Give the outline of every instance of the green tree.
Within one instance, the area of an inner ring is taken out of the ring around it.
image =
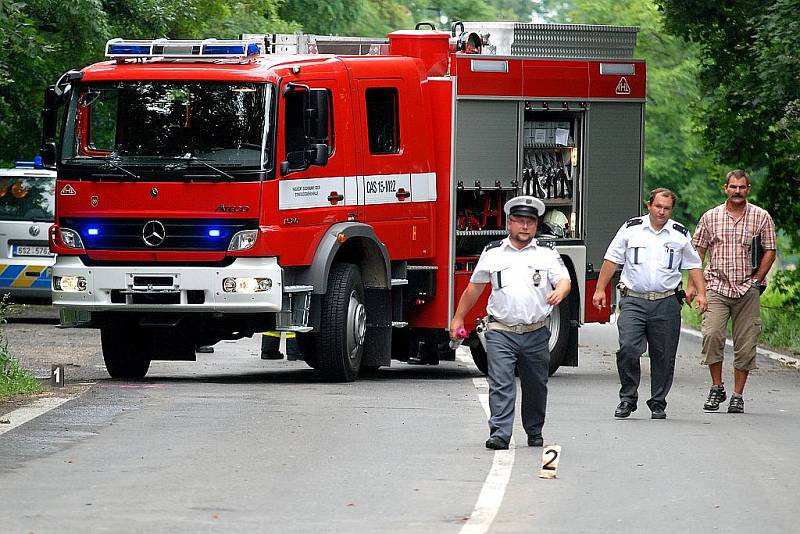
[[[799,0],[731,0],[724,2],[709,0],[655,0],[663,12],[668,30],[694,44],[700,50],[701,66],[697,79],[704,95],[699,112],[709,149],[718,161],[755,172],[755,201],[770,211],[778,224],[796,243],[800,243],[800,98],[800,29],[796,23],[800,5]]]
[[[647,60],[647,99],[646,108],[645,191],[660,187],[669,187],[679,196],[673,217],[692,227],[702,213],[721,199],[720,179],[721,170],[715,167],[703,148],[702,129],[693,119],[692,109],[700,99],[696,78],[699,70],[696,48],[664,32],[656,6],[648,0],[633,0],[625,3],[612,0],[586,0],[580,1],[544,0],[536,7],[540,15],[552,22],[636,26],[640,28],[637,38],[636,56]]]
[[[28,0],[23,3],[10,0],[0,0],[0,88],[0,164],[5,166],[15,159],[28,159],[39,151],[39,118],[44,90],[64,72],[102,60],[105,42],[113,37],[136,38],[152,38],[165,37],[177,39],[214,37],[235,38],[241,33],[294,32],[300,25],[285,22],[278,14],[285,0],[74,0],[58,3],[51,0]]]

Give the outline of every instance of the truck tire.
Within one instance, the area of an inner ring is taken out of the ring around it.
[[[359,268],[353,264],[337,263],[331,267],[328,283],[328,291],[322,298],[321,321],[316,353],[317,369],[324,379],[332,381],[350,382],[355,380],[360,369],[363,352],[367,321],[364,303],[364,290]]]
[[[317,369],[318,365],[317,351],[319,334],[310,332],[308,333],[297,333],[296,336],[297,342],[303,359],[308,366],[314,369]]]
[[[136,328],[102,327],[101,332],[101,343],[103,355],[108,374],[114,379],[133,380],[144,378],[149,368],[151,361],[150,355],[143,345],[142,340],[142,333]]]
[[[477,336],[474,334],[464,342],[469,347],[473,361],[478,370],[486,376],[488,372],[488,363],[486,351]]]
[[[549,374],[552,376],[566,358],[569,342],[569,334],[570,314],[569,297],[566,297],[558,306],[554,306],[548,321],[548,326],[550,330],[550,339],[548,345],[550,351]]]

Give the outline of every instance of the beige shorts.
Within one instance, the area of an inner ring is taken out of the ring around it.
[[[756,347],[761,331],[760,304],[760,294],[757,288],[753,287],[742,296],[738,298],[727,297],[713,291],[708,291],[708,308],[703,316],[702,327],[703,340],[702,345],[703,364],[708,365],[718,363],[723,361],[728,319],[732,320],[732,329],[734,349],[734,368],[748,371],[756,368]]]

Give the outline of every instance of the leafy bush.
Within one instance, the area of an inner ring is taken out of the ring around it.
[[[30,372],[20,367],[16,360],[11,355],[8,350],[7,340],[2,329],[5,324],[6,301],[4,299],[0,304],[0,398],[22,393],[35,393],[40,392],[42,388],[38,380],[33,377]]]

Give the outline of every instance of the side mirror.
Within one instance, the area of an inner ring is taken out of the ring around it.
[[[329,145],[322,143],[320,144],[313,144],[308,152],[309,152],[310,159],[309,163],[312,165],[323,166],[327,164],[329,156]]]
[[[55,138],[57,126],[57,114],[59,99],[56,93],[56,87],[52,85],[45,90],[44,101],[44,106],[42,110],[42,144],[44,145],[47,141]]]
[[[54,165],[56,161],[56,146],[55,142],[46,142],[41,146],[40,150],[40,154],[42,161],[43,166],[48,167]]]

